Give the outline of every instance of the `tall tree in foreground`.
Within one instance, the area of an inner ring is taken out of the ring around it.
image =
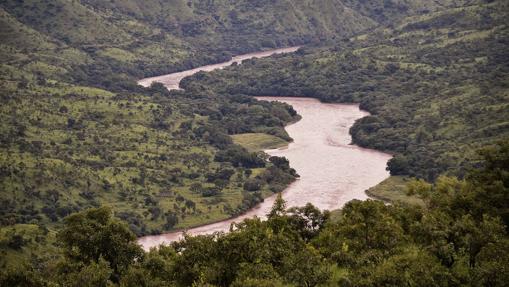
[[[122,273],[126,271],[128,267],[136,261],[142,258],[143,251],[136,241],[136,237],[129,229],[126,224],[116,219],[112,218],[110,209],[106,207],[101,207],[74,214],[66,218],[65,223],[65,227],[58,233],[57,237],[63,245],[66,259],[66,266],[76,265],[85,264],[83,265],[96,264],[92,268],[109,266],[111,269],[111,280],[117,281]]]

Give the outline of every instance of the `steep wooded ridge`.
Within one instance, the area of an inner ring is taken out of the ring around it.
[[[256,0],[108,0],[6,0],[0,2],[0,246],[0,286],[504,286],[508,283],[509,163],[509,108],[508,1],[448,0]],[[252,133],[279,144],[289,138],[282,126],[299,118],[289,105],[256,101],[251,95],[295,95],[315,97],[328,102],[358,102],[373,115],[357,122],[351,131],[356,144],[396,153],[389,166],[393,175],[410,175],[435,181],[432,185],[421,180],[409,181],[408,191],[418,198],[418,206],[370,201],[348,203],[338,216],[310,206],[287,210],[279,197],[267,221],[246,220],[232,233],[187,238],[179,243],[145,253],[136,243],[136,236],[198,225],[234,216],[262,201],[263,197],[282,190],[297,177],[287,161],[277,158],[266,159],[263,154],[234,144],[230,135]],[[135,79],[229,59],[232,54],[299,44],[311,44],[295,54],[247,61],[242,65],[211,73],[200,73],[184,80],[185,91],[168,91],[159,83],[145,89],[137,85]],[[466,176],[464,180],[439,175],[445,174]]]
[[[264,49],[316,42],[338,36],[347,36],[373,26],[373,21],[344,6],[339,0],[307,1],[188,1],[181,0],[165,1],[158,0],[98,1],[91,0],[75,1],[62,0],[23,1],[2,1],[2,39],[9,40],[2,44],[13,50],[2,52],[12,57],[4,58],[6,63],[24,66],[30,70],[53,75],[52,67],[62,74],[71,75],[71,79],[101,83],[104,75],[110,73],[127,73],[138,77],[164,74],[170,72],[228,59],[233,55]],[[50,67],[27,67],[22,56],[28,54]],[[92,75],[99,72],[97,78]]]
[[[170,1],[154,0],[97,1],[91,0],[74,1],[64,0],[7,0],[0,3],[2,27],[0,31],[3,40],[1,54],[3,63],[23,68],[27,71],[53,77],[66,75],[69,80],[108,85],[113,73],[134,75],[138,77],[157,75],[228,59],[231,55],[271,48],[318,42],[335,38],[343,38],[388,21],[386,18],[439,10],[463,2],[446,0],[436,1],[363,1],[359,2],[335,0],[261,1],[194,1],[174,0]],[[30,59],[25,58],[30,53]]]
[[[406,18],[391,24],[391,28],[382,27],[342,42],[331,48],[305,49],[293,56],[249,61],[241,67],[233,67],[205,75],[198,75],[184,82],[185,87],[190,86],[212,88],[219,93],[257,95],[294,95],[315,97],[328,102],[356,102],[373,114],[357,122],[351,129],[354,141],[359,145],[395,153],[395,157],[389,163],[390,174],[415,176],[432,181],[445,172],[461,176],[476,162],[475,150],[484,145],[509,136],[509,92],[507,84],[509,80],[508,29],[506,21],[509,10],[506,1],[490,1]]]

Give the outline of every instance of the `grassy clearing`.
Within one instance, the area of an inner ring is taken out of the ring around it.
[[[234,143],[238,144],[253,152],[255,151],[259,151],[284,147],[288,145],[288,142],[280,138],[275,136],[262,133],[247,133],[243,134],[240,134],[232,136]]]
[[[391,176],[377,185],[368,189],[366,192],[372,198],[388,202],[400,202],[411,205],[415,205],[424,206],[424,202],[419,198],[415,196],[410,196],[406,194],[406,186],[410,178],[403,176]],[[339,222],[342,215],[342,209],[331,210],[330,221],[334,223]]]
[[[400,176],[392,176],[375,186],[370,188],[365,192],[371,197],[385,201],[394,202],[402,202],[407,204],[424,206],[424,202],[419,198],[415,196],[408,196],[406,193],[406,185],[409,179],[408,177]]]

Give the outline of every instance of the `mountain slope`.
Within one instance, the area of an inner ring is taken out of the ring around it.
[[[393,24],[394,28],[381,28],[345,41],[330,49],[305,49],[296,55],[251,61],[246,65],[226,69],[201,78],[201,82],[185,79],[188,86],[199,85],[214,87],[219,93],[259,95],[298,95],[315,97],[328,102],[358,102],[373,115],[357,122],[351,130],[355,142],[363,146],[392,152],[396,155],[389,165],[392,175],[406,174],[432,180],[446,171],[461,175],[475,160],[474,149],[509,135],[508,79],[509,75],[508,28],[505,22],[509,9],[504,0],[495,2],[448,9],[424,15],[411,16]]]
[[[414,15],[425,14],[455,7],[460,7],[482,3],[482,0],[437,0],[433,1],[411,0],[371,0],[367,1],[351,0],[343,0],[344,5],[350,8],[380,24],[389,25],[407,16]]]
[[[508,265],[507,142],[484,150],[485,159],[479,163],[473,149],[508,136],[508,38],[506,1],[420,0],[279,0],[232,0],[228,1],[178,0],[5,0],[0,2],[0,239],[0,286],[141,286],[229,285],[240,286],[295,286],[468,285],[506,286]],[[285,211],[283,202],[278,200],[269,221],[247,220],[227,235],[189,237],[179,244],[145,254],[137,247],[134,233],[140,235],[199,225],[237,215],[263,200],[264,196],[283,190],[297,176],[284,159],[266,160],[265,156],[233,144],[254,136],[281,143],[290,140],[282,126],[299,118],[289,105],[260,102],[246,95],[308,95],[332,102],[358,102],[373,114],[352,127],[353,140],[362,145],[395,153],[390,172],[432,179],[445,172],[462,175],[472,164],[481,166],[464,181],[441,177],[434,186],[421,181],[412,182],[411,190],[422,196],[426,208],[370,201],[348,203],[335,223],[313,206]],[[335,43],[332,47],[304,48],[295,55],[280,55],[272,59],[247,61],[241,66],[185,79],[186,91],[167,91],[162,85],[140,88],[134,79],[227,59],[233,54],[284,45]],[[64,226],[65,216],[84,210],[68,219]]]
[[[92,65],[105,65],[114,73],[124,73],[138,77],[156,75],[228,59],[231,55],[268,48],[287,46],[326,40],[336,36],[343,37],[348,36],[373,26],[374,22],[346,7],[338,0],[316,1],[264,1],[260,2],[238,1],[228,3],[195,1],[166,1],[154,0],[106,1],[28,0],[20,1],[8,0],[1,3],[3,18],[15,19],[24,29],[17,29],[16,35],[1,35],[7,39],[24,39],[23,43],[32,41],[33,35],[26,30],[33,30],[44,36],[46,41],[58,44],[58,48],[71,48],[87,55],[88,59],[77,59],[80,64],[72,68],[85,71]],[[38,48],[49,53],[59,53],[55,46],[41,44]],[[15,49],[25,49],[21,42],[9,42],[8,45]],[[80,71],[67,71],[76,80],[81,79]],[[15,62],[18,67],[24,63]],[[45,58],[36,59],[45,62]]]

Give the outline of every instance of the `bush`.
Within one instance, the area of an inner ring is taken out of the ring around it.
[[[247,180],[246,181],[243,186],[244,190],[249,191],[257,191],[261,189],[264,183],[261,179],[255,178],[251,178]]]

